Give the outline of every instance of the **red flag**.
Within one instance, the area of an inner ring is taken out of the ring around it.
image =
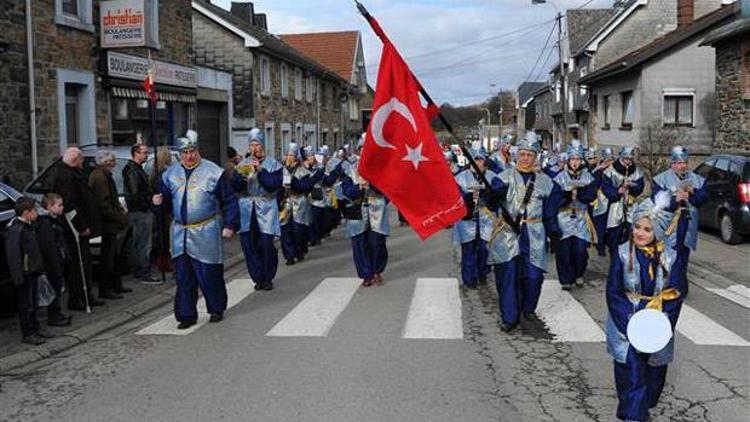
[[[430,125],[430,119],[434,112],[434,107],[426,109],[421,104],[419,95],[420,87],[406,64],[391,43],[383,36],[384,45],[381,58],[372,116],[358,168],[358,173],[384,193],[395,205],[421,238],[426,238],[461,219],[466,213],[464,202],[451,172],[443,156],[442,150]]]
[[[153,81],[152,72],[153,71],[149,70],[146,77],[143,82],[143,87],[146,93],[148,98],[152,103],[156,103],[158,96]]]

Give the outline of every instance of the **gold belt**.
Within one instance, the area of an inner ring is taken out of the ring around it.
[[[520,223],[538,223],[543,221],[543,219],[541,218],[524,218],[520,220]]]
[[[646,296],[639,293],[631,292],[627,292],[627,297],[632,300],[638,299],[639,300],[647,300],[649,301],[646,306],[646,308],[661,311],[663,310],[663,302],[665,301],[678,299],[681,296],[680,291],[674,288],[670,288],[663,291],[657,295],[651,296]]]
[[[198,222],[184,225],[182,226],[186,229],[192,229],[201,227],[209,223],[214,220],[217,216],[217,214],[215,214],[203,220],[199,221]]]

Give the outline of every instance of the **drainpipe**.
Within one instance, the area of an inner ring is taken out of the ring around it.
[[[36,116],[35,93],[34,63],[33,56],[32,10],[31,5],[31,0],[25,0],[26,28],[27,55],[28,63],[29,97],[29,109],[31,149],[32,171],[33,177],[37,177],[38,172],[37,135],[36,130]]]
[[[316,94],[316,116],[317,114],[316,121],[316,149],[320,142],[320,136],[321,132],[320,125],[320,111],[321,105],[320,101],[321,97],[320,98],[321,93],[320,93],[322,85],[322,76],[317,85]]]

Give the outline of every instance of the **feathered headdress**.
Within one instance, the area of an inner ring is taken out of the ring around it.
[[[656,240],[662,240],[672,234],[673,229],[671,227],[674,215],[672,212],[667,211],[671,202],[671,194],[667,191],[661,191],[655,195],[653,199],[649,198],[642,200],[633,206],[630,211],[631,212],[630,221],[634,223],[643,218],[649,218],[652,224],[653,230]]]

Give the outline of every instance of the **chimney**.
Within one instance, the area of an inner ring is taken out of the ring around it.
[[[264,12],[260,14],[255,14],[254,17],[254,25],[266,31],[268,30],[267,25],[267,16]]]
[[[678,28],[680,28],[689,25],[693,22],[694,16],[694,0],[678,0],[677,9],[677,18]]]
[[[231,5],[230,13],[235,16],[239,18],[244,22],[245,22],[253,26],[254,6],[252,2],[245,3],[235,2],[233,1]]]

